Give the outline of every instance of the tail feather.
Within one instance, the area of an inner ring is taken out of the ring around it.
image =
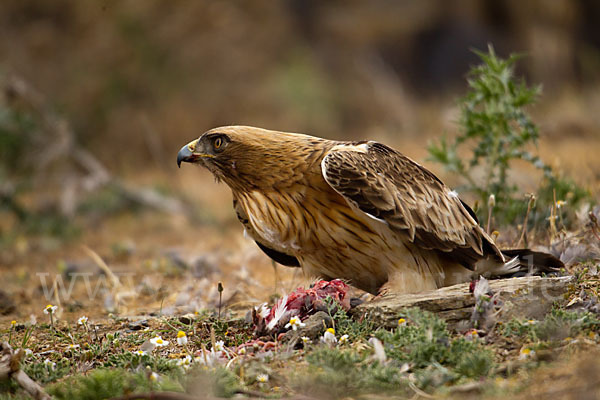
[[[508,273],[513,276],[530,275],[543,274],[541,273],[551,274],[559,272],[561,268],[565,268],[562,261],[550,254],[541,252],[533,251],[529,249],[509,249],[507,250],[502,250],[503,255],[512,260],[508,262],[512,262],[516,258],[518,258],[518,268]]]
[[[502,263],[496,258],[489,257],[476,262],[474,271],[477,276],[482,276],[488,278],[496,278],[513,276],[521,271],[521,263],[518,256],[516,256]]]

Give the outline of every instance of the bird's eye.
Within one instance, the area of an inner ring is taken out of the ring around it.
[[[219,149],[221,148],[223,144],[223,139],[219,137],[214,140],[213,145],[215,149]]]

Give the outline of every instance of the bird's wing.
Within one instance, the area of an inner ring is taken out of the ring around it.
[[[342,145],[332,149],[322,160],[321,167],[323,176],[329,185],[350,203],[369,216],[389,225],[392,230],[405,232],[411,242],[425,249],[433,249],[453,254],[453,258],[471,268],[473,263],[491,252],[503,260],[503,256],[489,237],[478,224],[471,210],[431,172],[398,152],[380,143],[370,142],[362,145]]]

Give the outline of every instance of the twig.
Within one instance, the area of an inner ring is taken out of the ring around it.
[[[21,386],[24,390],[36,400],[52,400],[51,396],[48,395],[39,384],[34,381],[24,372],[20,368],[20,361],[23,355],[22,350],[14,351],[6,341],[1,344],[0,369],[0,379],[7,379],[11,378]]]
[[[213,351],[216,347],[216,337],[214,327],[215,326],[211,324],[210,329],[210,338],[211,344]]]
[[[488,199],[488,214],[486,231],[489,235],[490,233],[491,227],[491,223],[493,211],[493,209],[495,206],[495,195],[491,193]]]
[[[121,286],[121,284],[117,276],[112,272],[108,266],[97,253],[88,247],[84,245],[82,247],[84,251],[88,254],[97,265],[107,276],[110,280],[112,284],[113,288],[117,288]]]
[[[525,247],[527,246],[527,234],[528,218],[532,208],[533,208],[534,204],[535,204],[536,198],[534,194],[530,194],[528,205],[526,213],[524,220],[521,234],[516,246],[518,248],[521,244],[522,242]]]
[[[551,242],[552,243],[557,235],[556,222],[556,191],[557,190],[553,189],[553,203],[551,209],[551,213],[549,219],[550,224]]]
[[[592,232],[596,238],[600,241],[600,235],[599,235],[597,230],[598,228],[598,222],[596,217],[592,211],[590,211],[588,215],[589,218],[591,222],[591,228]]]
[[[423,391],[417,387],[416,386],[414,383],[409,381],[408,384],[411,389],[417,394],[422,397],[424,397],[428,399],[437,399],[438,397],[431,395]]]

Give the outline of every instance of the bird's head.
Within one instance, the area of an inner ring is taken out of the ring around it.
[[[298,172],[300,166],[305,165],[313,159],[316,148],[328,141],[322,139],[300,134],[286,133],[245,126],[228,126],[209,130],[180,149],[177,158],[178,167],[183,162],[200,164],[209,170],[218,181],[222,180],[233,189],[242,191],[251,190],[262,187],[273,187],[279,185],[289,185],[302,176]]]

